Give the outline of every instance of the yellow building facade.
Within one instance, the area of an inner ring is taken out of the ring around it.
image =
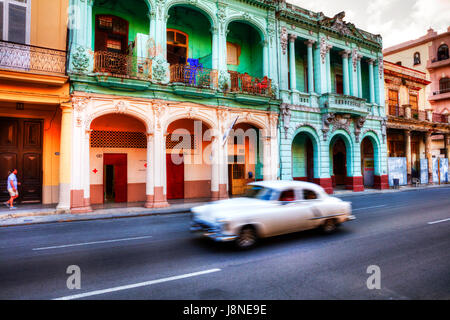
[[[8,196],[6,188],[6,179],[9,171],[14,168],[18,169],[18,179],[21,184],[19,188],[19,201],[25,203],[60,204],[60,209],[66,210],[65,200],[68,204],[71,199],[60,199],[63,189],[70,188],[70,141],[61,141],[61,131],[66,132],[65,137],[70,137],[71,109],[68,78],[66,74],[66,41],[68,14],[68,0],[0,0],[1,29],[0,40],[0,190],[0,197],[3,202]]]

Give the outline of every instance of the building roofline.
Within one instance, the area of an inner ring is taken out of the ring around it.
[[[389,55],[406,50],[432,41],[439,38],[450,35],[450,25],[447,30],[448,31],[442,32],[444,33],[439,34],[431,28],[429,29],[427,34],[419,38],[403,42],[393,46],[384,49],[383,51],[383,55]]]

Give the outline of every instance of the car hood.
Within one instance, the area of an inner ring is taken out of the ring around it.
[[[192,208],[191,211],[193,212],[195,217],[206,221],[213,222],[217,221],[219,219],[223,219],[225,220],[230,219],[234,216],[243,215],[251,209],[266,208],[273,205],[272,201],[263,200],[251,198],[245,198],[243,197],[217,201],[210,204],[205,205]]]

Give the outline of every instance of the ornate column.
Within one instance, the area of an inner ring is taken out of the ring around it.
[[[314,81],[315,85],[315,90],[318,94],[322,94],[326,93],[328,89],[327,78],[327,58],[326,60],[328,49],[328,45],[324,37],[321,37],[320,42],[316,44],[314,64],[314,73],[315,77]]]
[[[358,72],[358,55],[357,50],[355,47],[352,52],[352,58],[351,79],[352,77],[351,84],[352,84],[351,89],[351,95],[357,97],[359,96],[359,91]]]
[[[219,28],[214,26],[210,29],[212,36],[212,69],[214,70],[218,70],[219,62],[219,53],[220,55],[219,48]]]
[[[406,130],[404,131],[405,145],[406,154],[407,174],[407,183],[410,184],[411,184],[412,165],[411,163],[412,159],[411,152],[411,132],[410,130]]]
[[[313,44],[316,42],[313,40],[308,40],[304,43],[307,45],[307,53],[308,73],[308,93],[313,93],[314,91],[314,70],[313,51]]]
[[[280,90],[283,91],[287,91],[289,86],[288,71],[287,49],[288,43],[288,35],[286,27],[282,27],[281,29],[280,36],[280,45],[281,49],[280,64]]]
[[[70,12],[68,26],[72,31],[72,40],[73,46],[70,55],[70,62],[68,68],[77,72],[89,72],[93,70],[93,55],[89,53],[92,49],[92,35],[93,31],[92,22],[92,7],[94,3],[94,0],[71,0],[70,4],[74,9]]]
[[[263,76],[268,76],[269,78],[269,45],[267,40],[263,40],[262,42],[263,52]]]
[[[358,54],[357,61],[357,70],[358,88],[358,97],[361,98],[362,98],[363,94],[362,93],[362,83],[361,66],[361,60],[362,56]]]
[[[431,131],[430,133],[429,131],[425,133],[425,152],[428,164],[428,182],[429,184],[433,184],[433,164],[431,150],[432,139],[431,138]]]
[[[154,201],[154,160],[152,159],[152,155],[154,152],[154,133],[147,133],[147,152],[146,175],[146,201],[144,206],[147,208],[152,208]]]
[[[289,37],[289,64],[290,80],[290,87],[291,91],[295,91],[297,90],[296,81],[296,75],[295,54],[295,41],[297,37],[296,35],[290,34]]]
[[[270,132],[265,131],[264,129],[263,144],[263,180],[272,180],[271,167],[270,168],[271,160],[271,156],[270,158],[271,150],[271,139]]]
[[[162,104],[158,104],[153,107],[154,108],[155,130],[154,128],[153,147],[152,157],[153,163],[153,171],[154,191],[153,208],[159,208],[169,206],[166,195],[167,194],[166,185],[166,134],[162,131],[164,130],[162,120],[167,112],[167,106]]]
[[[327,45],[326,60],[326,69],[327,87],[327,93],[331,93],[332,91],[331,72],[330,52],[330,51],[332,47],[331,45]]]
[[[61,124],[61,128],[60,147],[59,154],[60,158],[59,169],[59,201],[56,209],[58,213],[63,213],[70,212],[70,192],[71,172],[71,168],[72,128],[72,113],[73,109],[71,103],[66,103],[59,105],[62,111]]]
[[[211,145],[212,143],[211,154],[211,196],[212,200],[218,200],[219,198],[219,183],[220,171],[219,173],[220,167],[219,163],[220,157],[219,159],[220,151],[220,134],[216,134],[211,137],[212,140]]]
[[[375,103],[375,93],[374,74],[374,61],[375,60],[371,59],[369,61],[369,81],[370,99],[370,103],[373,104]]]
[[[341,52],[342,57],[342,61],[343,67],[342,66],[343,72],[343,89],[344,95],[350,95],[350,91],[349,74],[349,67],[348,60],[350,52],[349,50],[345,50]]]

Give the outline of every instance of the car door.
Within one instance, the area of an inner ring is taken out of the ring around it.
[[[281,192],[277,201],[276,202],[276,207],[274,208],[273,217],[270,230],[271,235],[281,234],[286,233],[292,232],[298,230],[301,224],[302,209],[302,202],[300,197],[299,199],[299,194],[293,189],[288,189]]]
[[[323,221],[322,217],[325,215],[326,211],[324,207],[324,201],[316,191],[309,189],[302,189],[302,198],[303,198],[302,202],[305,208],[304,213],[302,217],[302,230],[311,229],[318,227]]]

